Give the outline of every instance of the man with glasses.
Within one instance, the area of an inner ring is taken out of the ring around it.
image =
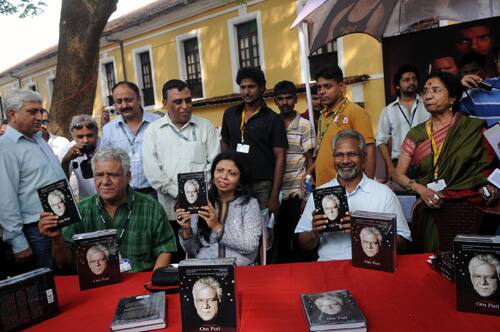
[[[118,114],[117,118],[105,125],[102,130],[101,144],[106,147],[110,146],[120,148],[128,152],[131,162],[131,166],[132,178],[130,184],[136,191],[151,195],[156,198],[157,194],[148,181],[144,173],[143,166],[142,146],[144,141],[144,134],[146,129],[151,123],[160,118],[158,115],[150,113],[144,111],[141,105],[141,98],[138,86],[132,82],[122,81],[115,84],[112,90],[112,94],[116,110]]]
[[[49,123],[49,114],[46,109],[42,109],[42,118],[40,130],[42,136],[48,143],[51,148],[56,155],[56,156],[60,155],[62,148],[70,142],[64,137],[60,136],[50,133],[48,129]]]
[[[192,115],[192,101],[191,92],[186,82],[175,79],[165,83],[162,90],[164,108],[168,111],[165,116],[149,126],[144,135],[143,153],[144,161],[144,172],[152,187],[158,191],[158,199],[163,206],[175,232],[180,228],[176,220],[176,216],[174,207],[178,194],[177,174],[181,173],[205,171],[208,175],[212,162],[220,151],[220,145],[217,133],[211,122],[203,118]],[[173,257],[174,262],[182,258],[182,248],[178,245],[178,255]]]
[[[4,108],[9,118],[9,125],[4,135],[0,136],[0,182],[1,186],[0,195],[0,225],[3,230],[3,240],[10,245],[16,261],[19,264],[25,263],[26,270],[38,267],[52,267],[51,242],[40,235],[37,225],[42,208],[37,192],[38,188],[66,178],[57,158],[47,143],[42,137],[40,130],[42,119],[42,97],[37,93],[28,89],[11,89],[3,96]]]
[[[92,171],[90,165],[90,161],[95,152],[99,144],[98,137],[98,126],[94,119],[89,115],[81,114],[73,117],[70,124],[70,130],[73,140],[66,145],[58,156],[68,179],[70,180],[70,184],[74,194],[81,200],[96,193]]]
[[[367,148],[363,136],[354,130],[345,130],[340,132],[334,137],[332,145],[334,165],[337,173],[336,177],[320,187],[321,188],[342,185],[346,190],[348,203],[350,211],[363,210],[373,212],[393,213],[397,215],[397,249],[402,250],[406,249],[411,236],[402,208],[394,192],[384,185],[367,177],[363,172],[366,161]],[[332,260],[351,259],[351,213],[347,212],[341,219],[341,230],[333,232],[324,232],[328,221],[327,216],[318,212],[314,205],[313,197],[310,196],[302,216],[295,230],[298,236],[301,248],[311,250],[318,247],[319,260]]]

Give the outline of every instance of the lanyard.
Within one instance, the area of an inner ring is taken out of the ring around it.
[[[332,122],[339,113],[343,111],[349,102],[348,98],[344,98],[344,99],[339,105],[333,113],[327,123],[325,127],[320,133],[319,135],[318,146],[320,146],[324,137],[324,136],[328,130],[329,127]],[[322,128],[323,117],[319,117],[319,123],[318,128]]]
[[[417,112],[418,104],[418,98],[416,101],[416,106],[414,111],[411,117],[411,119],[410,121],[401,107],[399,103],[397,105],[401,113],[405,119],[410,128],[412,128],[412,124],[416,113]]]
[[[124,124],[122,122],[119,126],[127,139],[127,140],[129,144],[131,149],[131,153],[134,154],[135,154],[135,150],[134,146],[137,135],[135,137],[134,135],[132,140],[131,140],[128,134],[124,128]],[[138,128],[137,133],[139,132],[140,128]]]
[[[244,144],[244,134],[246,125],[245,120],[245,110],[243,110],[242,113],[240,127],[241,139],[241,143]],[[255,113],[251,115],[247,122],[253,117],[257,115],[260,112],[261,108],[259,108]]]
[[[433,164],[433,168],[434,180],[437,181],[438,179],[438,171],[439,169],[437,163],[445,143],[446,137],[445,138],[439,147],[437,146],[436,142],[432,133],[432,121],[428,120],[425,125],[426,129],[427,135],[431,141],[432,153]],[[450,126],[453,120],[454,114],[450,122]]]
[[[170,126],[175,134],[180,138],[188,142],[192,141],[177,129],[176,127],[172,126]],[[192,129],[193,135],[193,141],[196,141],[196,130],[193,125],[193,131]],[[183,128],[187,128],[185,127],[184,127],[180,129],[182,130]]]
[[[122,228],[118,237],[118,245],[120,245],[121,240],[130,222],[130,220],[133,210],[135,198],[135,196],[133,192],[131,192],[132,198],[131,206],[128,213],[127,218],[126,218]],[[107,229],[107,225],[104,217],[102,211],[102,206],[99,201],[99,196],[96,197],[98,208],[99,206],[99,214],[101,221]]]

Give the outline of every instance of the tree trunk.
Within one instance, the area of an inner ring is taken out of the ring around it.
[[[100,46],[100,39],[104,28],[110,16],[116,9],[117,0],[63,0],[62,4],[59,31],[59,45],[57,57],[57,67],[51,106],[51,131],[69,138],[69,126],[72,116],[79,114],[91,114],[93,107],[95,96],[98,73],[98,62]]]

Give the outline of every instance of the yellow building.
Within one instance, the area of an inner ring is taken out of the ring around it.
[[[306,62],[301,55],[298,30],[289,28],[306,1],[302,0],[249,0],[246,5],[237,6],[234,2],[228,4],[221,0],[160,0],[108,23],[101,40],[99,75],[93,113],[97,118],[102,107],[110,104],[110,88],[114,83],[126,79],[137,83],[142,90],[145,109],[149,111],[162,110],[162,86],[168,79],[179,78],[188,81],[195,96],[194,113],[209,119],[217,126],[221,125],[223,109],[238,101],[238,88],[235,82],[236,71],[242,66],[260,65],[266,75],[268,89],[279,81],[286,79],[301,85],[305,80],[302,69]],[[362,103],[371,115],[375,129],[381,111],[385,104],[381,45],[371,36],[360,34],[354,34],[338,39],[311,56],[311,62],[333,62],[338,64],[349,79],[348,94],[354,101]],[[0,74],[0,97],[11,87],[28,87],[40,92],[45,99],[45,107],[49,108],[55,74],[57,47],[52,47],[24,61]],[[297,110],[306,110],[305,94],[301,93]],[[272,101],[268,99],[268,104],[274,108]]]

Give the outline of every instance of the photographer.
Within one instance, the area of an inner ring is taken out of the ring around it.
[[[80,200],[96,193],[92,170],[90,164],[90,160],[94,154],[98,143],[98,127],[95,121],[90,115],[74,115],[70,124],[70,130],[73,140],[67,145],[63,149],[60,156],[62,166],[70,182],[74,194],[79,196]]]

